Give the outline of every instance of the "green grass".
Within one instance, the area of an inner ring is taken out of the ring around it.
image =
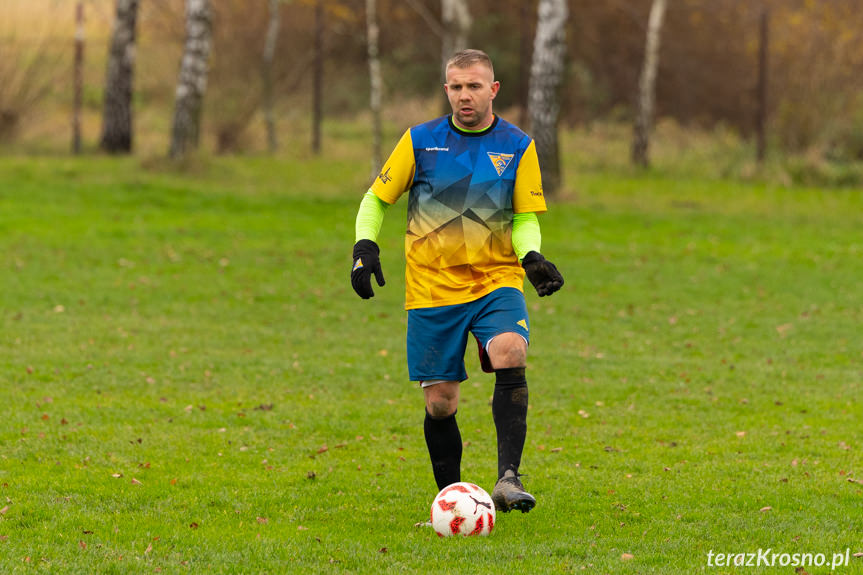
[[[790,189],[656,173],[573,171],[567,176],[574,193],[543,216],[543,250],[567,277],[563,291],[548,299],[527,295],[534,330],[529,360],[531,404],[523,473],[539,504],[531,514],[501,515],[489,539],[442,540],[414,524],[425,519],[435,490],[422,434],[422,392],[405,380],[402,238],[405,204],[390,209],[380,242],[387,283],[370,302],[355,297],[348,282],[354,215],[367,181],[367,163],[357,146],[332,160],[217,159],[193,163],[186,171],[132,159],[5,158],[0,165],[0,573],[117,573],[581,573],[789,572],[792,568],[707,567],[708,552],[826,553],[863,552],[863,432],[860,425],[863,378],[863,197],[858,190]],[[463,477],[491,489],[495,478],[494,430],[488,402],[494,383],[470,353],[459,418],[465,445]],[[863,573],[863,559],[853,559],[843,572]]]

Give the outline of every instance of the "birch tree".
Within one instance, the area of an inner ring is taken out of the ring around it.
[[[758,63],[757,106],[756,128],[757,136],[757,160],[759,164],[764,162],[767,150],[766,132],[768,115],[768,71],[769,57],[768,53],[769,47],[769,11],[767,7],[763,7],[760,17],[759,36],[759,59]]]
[[[207,85],[207,73],[212,40],[212,18],[209,0],[186,0],[186,38],[176,93],[171,145],[169,154],[171,158],[182,158],[188,150],[197,148],[199,142],[202,105]]]
[[[539,0],[538,17],[531,68],[528,103],[532,134],[539,159],[544,189],[551,196],[558,190],[562,182],[559,154],[559,146],[557,128],[560,105],[558,92],[562,81],[566,48],[565,26],[568,19],[567,0]]]
[[[108,58],[105,86],[102,131],[100,148],[110,153],[131,153],[133,143],[132,112],[133,84],[136,49],[136,28],[138,0],[116,0],[115,18],[113,26]]]
[[[659,53],[662,27],[666,5],[666,0],[653,0],[649,17],[643,66],[639,82],[639,87],[637,103],[637,110],[632,147],[632,163],[646,167],[649,165],[649,139],[653,121],[655,97],[655,85],[659,61]]]
[[[72,146],[72,153],[79,154],[81,150],[81,114],[83,98],[83,74],[85,35],[84,16],[84,5],[83,0],[79,0],[76,4],[76,28],[74,46],[73,89]]]
[[[442,77],[445,82],[446,75],[446,63],[455,52],[467,48],[467,38],[472,22],[468,7],[467,0],[441,0],[442,18]]]
[[[269,17],[263,55],[263,100],[264,116],[267,134],[268,148],[270,153],[274,153],[278,147],[277,134],[275,121],[273,87],[273,66],[276,46],[280,29],[280,5],[282,0],[269,0]]]
[[[314,18],[313,76],[312,97],[312,139],[311,144],[312,152],[316,155],[320,154],[321,150],[323,111],[322,107],[323,89],[324,48],[323,44],[324,26],[324,15],[323,0],[316,0]]]
[[[366,0],[367,41],[370,84],[370,106],[372,114],[372,131],[373,135],[372,158],[372,176],[377,175],[382,165],[382,126],[381,115],[382,93],[382,78],[380,62],[378,41],[379,37],[379,28],[377,20],[377,0]]]

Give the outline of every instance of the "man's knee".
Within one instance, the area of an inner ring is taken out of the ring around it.
[[[430,416],[437,419],[447,417],[456,412],[458,404],[459,392],[459,386],[458,382],[441,382],[424,388],[426,404],[426,408]]]
[[[508,332],[499,335],[492,339],[487,350],[488,355],[494,369],[503,369],[517,367],[526,367],[526,362],[527,344],[524,338],[520,334],[512,332]]]

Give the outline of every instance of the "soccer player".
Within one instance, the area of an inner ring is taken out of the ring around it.
[[[371,275],[381,287],[385,284],[376,241],[386,209],[409,190],[406,241],[407,356],[410,380],[420,382],[425,398],[424,433],[438,489],[460,480],[462,441],[456,418],[460,382],[467,379],[464,362],[468,333],[475,335],[483,370],[496,373],[492,407],[498,446],[498,480],[491,495],[499,511],[529,511],[536,504],[519,479],[519,468],[526,435],[528,392],[525,373],[529,326],[523,288],[525,274],[541,297],[552,294],[563,286],[563,278],[555,266],[540,254],[541,237],[537,214],[546,211],[535,144],[523,131],[492,113],[492,103],[499,89],[489,56],[480,50],[466,50],[457,53],[447,62],[445,89],[453,114],[413,127],[406,131],[362,201],[357,216],[351,280],[354,289],[364,300],[373,297]]]

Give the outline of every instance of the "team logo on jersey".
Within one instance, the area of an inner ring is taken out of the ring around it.
[[[497,153],[489,152],[488,151],[488,155],[498,175],[501,176],[506,169],[510,162],[513,158],[514,154]]]
[[[526,330],[528,330],[527,321],[524,319],[517,321],[517,325],[521,326],[522,327]]]
[[[379,174],[378,178],[382,181],[383,184],[385,184],[392,180],[392,178],[389,174],[390,168],[389,166],[386,171]]]

